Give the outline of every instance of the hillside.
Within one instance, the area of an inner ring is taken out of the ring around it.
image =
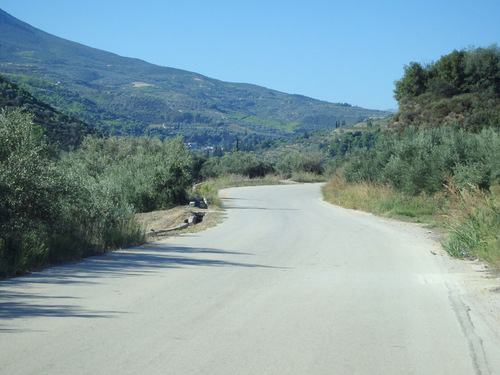
[[[89,127],[88,125],[77,119],[59,112],[49,105],[35,98],[30,94],[16,85],[10,82],[0,75],[0,109],[17,108],[21,108],[32,114],[34,123],[42,128],[49,142],[55,144],[64,149],[68,149],[79,145],[85,136],[91,134],[95,134],[96,130]]]
[[[167,136],[183,135],[188,141],[210,144],[220,144],[245,135],[257,139],[287,137],[306,131],[336,127],[337,123],[350,125],[367,118],[388,116],[388,112],[364,109],[346,104],[325,102],[298,95],[292,95],[250,84],[224,82],[187,71],[154,65],[137,59],[127,58],[62,39],[39,30],[19,20],[0,10],[0,72],[6,74],[8,78],[57,109],[74,116],[110,134],[154,135]]]

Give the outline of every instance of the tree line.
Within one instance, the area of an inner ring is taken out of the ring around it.
[[[399,128],[407,126],[432,127],[455,123],[471,132],[478,132],[484,128],[491,127],[500,128],[500,108],[498,104],[500,96],[500,49],[496,44],[487,48],[479,48],[456,51],[441,57],[438,61],[428,64],[412,62],[404,67],[404,76],[395,82],[394,96],[399,104],[399,110],[394,119],[395,127]]]
[[[417,62],[412,62],[404,67],[404,75],[401,80],[395,81],[395,99],[399,101],[405,98],[416,97],[428,93],[443,97],[450,97],[467,93],[485,93],[495,96],[500,96],[500,71],[499,60],[500,50],[497,45],[486,48],[479,48],[468,50],[455,50],[451,53],[442,57],[436,62],[424,65]]]

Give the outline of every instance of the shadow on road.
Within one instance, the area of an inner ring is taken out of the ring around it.
[[[37,273],[7,280],[0,281],[0,332],[16,332],[16,330],[2,328],[2,321],[13,319],[21,319],[29,317],[69,317],[92,318],[111,318],[125,312],[113,311],[90,311],[78,306],[79,298],[71,296],[60,296],[42,295],[28,292],[31,287],[42,284],[91,285],[99,286],[101,277],[138,277],[156,272],[164,268],[207,267],[253,267],[276,268],[270,266],[217,259],[213,256],[249,256],[253,254],[208,248],[193,248],[177,246],[171,246],[158,242],[138,247],[91,257],[77,263],[57,267],[53,267]]]
[[[10,319],[20,319],[37,316],[40,317],[68,317],[91,318],[111,318],[120,312],[114,311],[106,311],[94,312],[85,310],[78,306],[73,304],[64,304],[65,301],[77,302],[78,298],[66,296],[58,296],[60,297],[36,295],[24,292],[12,291],[6,291],[0,290],[0,332],[14,332],[15,330],[2,328],[2,321]],[[50,300],[52,302],[62,300],[60,304],[48,304],[44,302]]]

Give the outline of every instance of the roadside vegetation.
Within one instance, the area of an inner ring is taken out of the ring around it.
[[[305,178],[315,179],[308,157],[299,155],[300,162],[292,167],[288,156],[279,165],[253,153],[238,151],[226,152],[223,156],[209,157],[189,151],[181,138],[160,140],[146,137],[111,137],[87,136],[72,150],[63,150],[43,127],[35,124],[34,117],[22,107],[17,109],[4,109],[0,114],[0,246],[0,277],[12,276],[45,266],[70,261],[101,252],[142,243],[145,239],[145,228],[136,221],[136,214],[169,209],[187,204],[191,200],[204,198],[219,206],[218,190],[223,187],[262,184],[276,184],[299,173]]]
[[[85,124],[61,114],[5,80],[1,82],[3,102],[0,120],[0,278],[21,274],[34,269],[144,242],[146,229],[138,214],[165,211],[204,198],[213,206],[222,206],[218,191],[226,187],[297,182],[327,181],[323,189],[325,199],[332,203],[389,217],[423,223],[439,230],[443,237],[443,245],[452,256],[481,258],[500,268],[500,87],[500,51],[495,47],[454,52],[425,67],[415,62],[406,67],[404,77],[396,83],[395,95],[401,110],[390,119],[370,119],[353,127],[342,127],[336,122],[330,131],[314,130],[287,140],[268,140],[248,148],[241,142],[232,149],[216,148],[212,154],[191,152],[182,138],[168,138],[104,136],[88,130]]]
[[[411,196],[390,188],[389,186],[368,181],[364,181],[356,183],[348,183],[341,174],[337,174],[328,181],[322,189],[324,198],[328,202],[348,208],[370,212],[380,216],[406,221],[409,221],[426,224],[433,227],[440,227],[443,223],[443,219],[442,215],[445,211],[448,200],[445,194],[437,194],[429,195],[423,194],[415,196]]]
[[[496,267],[500,267],[500,124],[500,50],[495,46],[488,48],[454,52],[427,66],[413,63],[406,67],[404,77],[396,83],[395,98],[400,102],[400,110],[394,117],[388,131],[377,133],[375,137],[360,134],[332,142],[330,149],[334,157],[329,163],[329,170],[334,176],[323,189],[326,200],[348,207],[369,211],[381,215],[426,223],[446,229],[443,235],[443,246],[453,256],[476,257],[486,260]]]

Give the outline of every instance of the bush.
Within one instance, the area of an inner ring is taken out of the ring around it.
[[[442,190],[447,178],[451,176],[461,188],[473,185],[487,190],[500,176],[500,135],[498,131],[491,129],[486,129],[477,134],[468,133],[458,128],[449,126],[445,127],[420,130],[410,127],[398,135],[389,132],[371,150],[360,150],[345,156],[343,166],[337,166],[337,170],[341,169],[344,176],[348,182],[372,181],[385,184],[397,190],[410,195],[417,195],[423,193],[431,194]]]
[[[60,262],[105,250],[109,248],[138,243],[143,239],[142,231],[134,221],[133,210],[121,197],[120,188],[115,184],[107,184],[88,174],[79,174],[81,170],[69,168],[58,159],[58,154],[48,146],[38,129],[34,126],[31,116],[17,110],[8,112],[4,111],[0,114],[0,191],[2,198],[0,205],[0,277],[12,275],[55,262]]]
[[[485,128],[492,127],[500,128],[500,106],[498,105],[500,96],[500,48],[493,44],[491,47],[468,50],[456,51],[442,57],[437,62],[425,65],[412,62],[409,66],[405,66],[405,73],[402,79],[395,82],[395,97],[399,103],[399,111],[394,117],[394,122],[392,126],[400,128],[409,126],[428,127],[435,127],[449,124],[455,122],[468,131],[478,132]]]
[[[478,92],[490,92],[494,95],[500,95],[500,49],[495,44],[490,47],[469,50],[455,51],[442,57],[436,62],[423,66],[419,63],[413,62],[404,67],[405,73],[402,79],[395,82],[395,98],[399,101],[406,98],[414,98],[426,93],[430,93],[443,97],[451,97],[458,94]]]
[[[265,175],[274,171],[271,164],[261,160],[253,153],[237,151],[235,152],[228,153],[221,157],[214,157],[209,159],[201,168],[201,174],[204,179],[213,178],[225,175],[232,174],[248,176],[248,178],[264,177]]]
[[[276,164],[276,171],[285,178],[291,178],[294,173],[309,173],[319,175],[323,174],[323,166],[326,158],[320,153],[309,153],[297,151],[292,151],[280,155]]]
[[[79,175],[91,177],[100,182],[117,186],[122,200],[131,205],[136,212],[145,212],[167,208],[186,203],[187,199],[186,190],[193,183],[197,165],[196,158],[184,145],[180,138],[161,141],[144,137],[138,138],[126,138],[113,137],[106,139],[88,138],[84,140],[82,147],[74,153],[67,154],[64,161],[67,169],[76,169]]]
[[[33,124],[33,117],[17,110],[15,111],[3,111],[0,115],[0,193],[2,197],[0,204],[0,229],[1,247],[0,252],[1,272],[0,276],[14,271],[19,267],[26,267],[44,262],[47,257],[48,250],[45,240],[51,225],[55,222],[60,210],[60,203],[57,198],[66,195],[63,178],[54,165],[54,154],[44,141],[39,131]]]

